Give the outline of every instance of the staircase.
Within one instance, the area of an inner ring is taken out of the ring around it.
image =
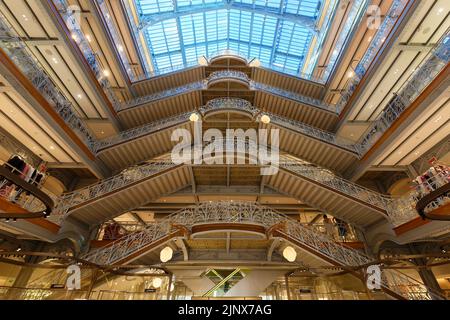
[[[175,226],[181,226],[190,230],[194,225],[219,223],[259,225],[265,227],[269,231],[275,231],[282,237],[312,254],[319,256],[336,266],[350,267],[369,266],[373,259],[356,250],[338,244],[334,240],[307,227],[269,208],[263,207],[251,202],[212,202],[202,204],[184,209],[148,227],[140,232],[133,233],[117,241],[106,247],[92,251],[80,258],[98,265],[112,265],[120,263],[128,263],[145,254],[144,248],[148,247],[157,242],[161,244],[161,240],[167,241],[168,237],[176,232]],[[382,290],[394,298],[416,300],[445,299],[441,296],[414,279],[394,269],[382,269]],[[363,271],[355,271],[355,276],[364,277]]]

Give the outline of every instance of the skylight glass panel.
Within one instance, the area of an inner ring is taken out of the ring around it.
[[[298,22],[291,20],[294,15],[310,17],[313,21],[317,18],[321,4],[321,0],[235,0],[226,6],[226,2],[219,0],[135,0],[141,18],[148,17],[152,22],[143,30],[152,58],[155,71],[171,68],[175,70],[190,65],[196,64],[199,57],[204,56],[208,57],[223,49],[230,49],[250,59],[257,58],[264,66],[293,74],[298,74],[302,68],[314,33],[310,28]],[[282,19],[284,14],[290,14],[289,19]],[[163,17],[160,22],[161,12]]]

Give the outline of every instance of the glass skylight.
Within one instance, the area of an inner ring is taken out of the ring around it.
[[[174,70],[196,64],[199,57],[204,56],[208,57],[221,50],[230,49],[248,58],[258,58],[263,65],[286,73],[297,74],[301,73],[312,39],[315,33],[314,26],[321,9],[321,0],[134,0],[141,22],[140,26],[149,49],[155,74],[167,70]]]

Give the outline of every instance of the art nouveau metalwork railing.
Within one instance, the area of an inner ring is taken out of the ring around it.
[[[128,186],[139,181],[147,179],[151,176],[176,166],[170,161],[163,160],[159,161],[154,160],[143,165],[129,168],[117,175],[76,191],[64,194],[60,197],[55,205],[54,214],[60,216],[62,220],[66,217],[70,208],[93,199],[101,197],[109,193]]]
[[[419,184],[408,194],[400,198],[394,199],[390,205],[392,207],[390,211],[390,218],[394,226],[398,226],[414,219],[418,217],[418,213],[415,208],[418,201],[427,195],[431,192],[449,183],[450,183],[450,174],[447,172],[439,172],[433,176],[423,181]]]
[[[336,106],[339,111],[345,106],[364,75],[389,34],[393,28],[400,14],[407,4],[408,0],[395,0],[391,6],[386,16],[372,40],[362,59],[360,61],[355,69],[355,74],[349,80],[345,89],[341,92],[341,96]]]
[[[316,99],[306,96],[301,95],[291,91],[285,90],[275,87],[262,83],[251,81],[251,89],[255,90],[264,91],[268,93],[280,96],[291,100],[309,105],[323,109],[329,111],[336,113],[338,113],[341,111],[334,105],[325,103],[318,99]]]
[[[53,0],[53,2],[57,8],[71,33],[71,36],[78,46],[84,56],[86,61],[95,75],[99,83],[110,101],[115,108],[119,105],[119,101],[112,89],[110,82],[103,72],[99,61],[96,54],[92,50],[88,40],[82,31],[76,16],[76,13],[70,10],[71,8],[66,0]],[[81,12],[77,13],[81,15]]]
[[[350,11],[347,18],[343,28],[339,33],[334,49],[329,60],[328,65],[321,79],[327,80],[331,74],[334,68],[343,48],[351,39],[351,34],[355,27],[359,25],[361,19],[370,1],[364,0],[356,0],[352,1]]]
[[[145,125],[125,131],[120,132],[118,135],[112,136],[102,140],[98,140],[95,144],[95,149],[97,153],[102,149],[124,142],[132,140],[155,132],[159,130],[166,129],[185,122],[189,121],[189,116],[191,115],[191,111],[187,113],[184,113],[171,117],[155,121]]]
[[[116,48],[119,56],[130,80],[133,82],[145,79],[145,75],[136,75],[133,69],[133,65],[130,61],[128,57],[121,37],[119,32],[116,27],[115,23],[112,21],[112,17],[109,11],[107,1],[101,0],[96,0],[99,10],[105,22],[110,35],[114,43],[113,44]]]
[[[136,98],[122,104],[118,107],[117,111],[125,110],[126,109],[131,108],[147,103],[149,103],[179,95],[187,93],[194,91],[202,90],[206,89],[206,85],[204,81],[200,81],[192,83],[186,85],[167,90],[154,93],[149,95]]]
[[[263,112],[270,116],[271,123],[284,127],[289,129],[323,141],[329,143],[333,145],[342,147],[359,155],[359,151],[356,145],[354,145],[351,141],[344,139],[337,139],[336,135],[332,133],[310,126],[299,121],[296,121],[289,118],[281,117],[277,115],[271,113]]]
[[[200,113],[203,115],[211,111],[215,111],[231,109],[242,111],[250,113],[254,117],[261,112],[258,108],[254,107],[249,101],[243,99],[237,98],[218,98],[210,100],[207,104],[199,109]]]
[[[185,94],[194,91],[203,90],[207,90],[207,81],[198,81],[182,86],[155,93],[145,96],[133,99],[127,102],[125,102],[117,106],[117,111],[121,111],[141,105],[172,97],[176,95]],[[335,105],[328,104],[324,103],[318,99],[316,99],[298,94],[290,91],[270,86],[266,84],[260,83],[250,80],[250,90],[262,91],[301,103],[320,108],[337,114],[339,110],[337,110]]]
[[[270,116],[271,122],[275,124],[323,141],[346,149],[358,155],[358,148],[350,141],[343,139],[337,139],[336,135],[326,131],[308,125],[301,122],[279,116],[274,114],[263,112],[246,100],[238,98],[219,98],[208,101],[206,105],[199,108],[199,112],[203,115],[211,111],[233,109],[239,111],[249,112],[255,119],[258,114],[266,114]],[[99,150],[113,145],[149,134],[158,130],[172,126],[189,120],[189,113],[183,113],[183,114],[153,122],[143,126],[130,130],[124,131],[117,135],[103,140],[98,141],[95,145],[95,150]]]
[[[357,250],[340,245],[326,235],[316,232],[312,229],[304,226],[298,222],[269,208],[264,207],[251,202],[206,202],[180,211],[147,227],[142,231],[133,233],[114,242],[109,246],[89,252],[80,258],[99,265],[113,265],[117,262],[144,248],[150,244],[171,234],[175,225],[182,226],[190,229],[195,225],[217,223],[243,224],[260,225],[268,229],[278,226],[278,230],[311,250],[329,258],[338,265],[352,267],[366,266],[375,261]],[[421,283],[396,270],[391,270],[382,269],[382,286],[408,299],[441,299],[440,295],[431,291]]]
[[[307,162],[299,160],[293,160],[293,159],[281,156],[279,166],[282,168],[310,179],[314,181],[327,186],[333,189],[341,192],[347,195],[360,200],[384,210],[385,210],[390,200],[389,198],[382,195],[367,188],[358,185],[350,181],[344,179],[338,176],[326,169],[315,166]]]
[[[450,33],[447,33],[441,40],[437,46],[430,52],[428,58],[421,64],[404,84],[397,94],[391,100],[382,112],[380,116],[371,126],[359,142],[359,148],[361,154],[365,153],[392,124],[403,112],[435,78],[438,73],[447,65],[450,59]]]
[[[18,195],[19,190],[15,190],[10,184],[8,180],[0,177],[0,197],[8,201],[13,203],[29,212],[39,212],[45,210],[46,208],[45,204],[41,200],[36,197],[32,195],[25,195],[25,193],[21,196]]]
[[[80,118],[71,102],[61,91],[46,72],[44,67],[36,60],[28,50],[26,44],[17,34],[9,24],[4,16],[0,13],[0,46],[15,64],[32,83],[34,87],[38,90],[64,121],[84,142],[92,151],[95,140],[87,127]]]
[[[207,86],[209,86],[216,82],[216,81],[232,79],[235,80],[245,83],[248,86],[250,86],[250,80],[246,73],[240,71],[232,70],[220,70],[222,71],[218,71],[212,72],[206,80]]]
[[[24,146],[17,142],[17,140],[4,133],[0,127],[0,145],[4,148],[11,154],[15,154],[19,155],[35,168],[37,168],[44,161]]]
[[[384,210],[386,209],[387,217],[393,226],[397,226],[403,223],[411,220],[417,217],[417,212],[414,208],[416,201],[413,193],[399,198],[393,198],[383,195],[344,179],[325,169],[315,166],[303,161],[287,159],[280,158],[280,167],[306,177],[352,197],[360,200]]]

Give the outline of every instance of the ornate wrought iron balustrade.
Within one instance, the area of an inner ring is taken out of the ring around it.
[[[435,78],[439,73],[448,63],[450,59],[450,34],[449,32],[429,54],[428,58],[415,70],[399,91],[391,100],[382,112],[380,116],[371,126],[359,142],[360,153],[363,154],[369,150],[370,148],[378,139],[399,117],[403,112]]]
[[[99,265],[111,265],[126,258],[156,241],[171,234],[175,225],[182,226],[190,229],[195,225],[203,224],[226,223],[235,224],[233,223],[260,225],[266,228],[267,230],[278,225],[281,232],[310,249],[312,253],[316,252],[328,257],[338,265],[353,267],[365,266],[370,265],[373,259],[356,250],[336,243],[333,239],[310,228],[304,226],[300,223],[267,207],[260,206],[252,202],[241,202],[207,202],[184,209],[148,226],[142,231],[133,233],[114,242],[107,247],[94,250],[81,257],[83,259]],[[390,269],[382,269],[382,286],[408,299],[441,299],[442,297],[414,279],[396,270]]]
[[[17,34],[9,24],[4,16],[0,13],[0,46],[15,64],[32,83],[34,87],[38,90],[64,121],[82,140],[93,152],[94,143],[96,140],[75,110],[75,108],[68,98],[64,95],[48,74],[46,73],[45,69],[37,60],[28,49],[25,43]]]
[[[70,10],[71,7],[66,0],[52,0],[60,13],[68,28],[74,41],[75,41],[98,81],[114,108],[117,109],[117,107],[120,103],[115,94],[108,79],[104,74],[101,67],[101,64],[97,56],[92,50],[88,40],[82,31],[76,17],[76,13]]]
[[[189,112],[181,114],[175,116],[155,121],[143,126],[120,132],[119,134],[102,140],[98,140],[95,145],[96,152],[98,152],[102,149],[124,142],[139,138],[146,135],[153,133],[159,130],[166,129],[173,126],[189,121],[189,117],[192,112]]]
[[[372,40],[362,59],[360,61],[355,69],[355,73],[352,78],[348,82],[346,88],[341,92],[341,96],[336,106],[337,110],[342,110],[350,98],[378,52],[381,48],[387,37],[393,28],[400,14],[407,4],[408,0],[395,0],[391,6],[386,16]]]
[[[54,213],[61,217],[61,221],[66,218],[70,208],[96,198],[101,197],[109,193],[128,186],[142,180],[147,179],[153,175],[176,166],[170,161],[163,160],[159,161],[156,160],[140,166],[132,167],[124,170],[119,174],[107,179],[103,180],[98,183],[89,186],[72,192],[63,194],[58,200],[55,206]]]

